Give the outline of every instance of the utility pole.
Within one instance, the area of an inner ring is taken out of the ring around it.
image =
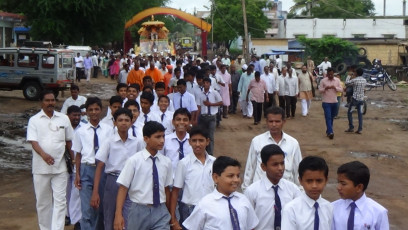
[[[213,55],[214,53],[213,54],[214,49],[214,45],[213,43],[214,41],[213,37],[214,29],[214,15],[215,11],[214,13],[215,8],[214,7],[215,2],[214,0],[212,1],[211,10],[211,16],[212,20],[211,18],[212,22],[211,20],[212,25],[210,26],[212,26],[211,31],[211,48]]]
[[[383,16],[385,16],[386,12],[386,0],[384,0],[383,5]]]
[[[403,15],[405,18],[406,14],[406,0],[403,0]]]
[[[246,63],[249,59],[248,55],[249,53],[249,40],[247,24],[246,9],[245,0],[241,0],[242,2],[243,15],[244,25],[244,32],[245,36],[243,46],[244,44],[243,51],[244,58],[246,61]]]

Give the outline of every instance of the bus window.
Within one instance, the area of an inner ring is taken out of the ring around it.
[[[33,68],[38,67],[38,60],[39,58],[37,54],[19,54],[18,59],[18,63],[17,63],[19,67],[29,67]]]
[[[0,66],[8,66],[13,67],[14,65],[14,56],[13,54],[1,53],[0,54]]]
[[[42,68],[53,69],[55,64],[55,56],[53,55],[43,55],[42,58]]]

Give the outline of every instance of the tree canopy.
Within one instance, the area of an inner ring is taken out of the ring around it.
[[[374,16],[375,8],[374,3],[370,0],[294,0],[294,5],[290,9],[288,16],[290,18],[301,16],[306,17],[304,16],[315,18],[358,18],[370,16]]]
[[[240,0],[215,0],[215,5],[213,10],[214,18],[214,24],[213,29],[214,37],[214,41],[219,42],[224,42],[228,48],[233,40],[239,36],[244,37],[244,29],[242,5]],[[248,27],[248,31],[251,35],[251,37],[265,37],[264,31],[268,28],[268,19],[263,13],[262,9],[267,6],[267,0],[246,0],[246,10]]]
[[[48,40],[53,41],[55,45],[60,43],[69,44],[85,44],[90,45],[101,44],[110,41],[119,41],[123,40],[124,23],[135,14],[147,8],[158,6],[162,6],[169,0],[158,0],[140,1],[124,0],[120,1],[104,0],[89,0],[85,1],[71,0],[0,0],[0,6],[2,10],[15,13],[21,13],[27,17],[27,26],[31,26],[31,36],[36,40]]]

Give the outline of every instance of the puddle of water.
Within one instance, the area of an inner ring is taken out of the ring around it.
[[[116,95],[116,88],[115,90],[116,85],[106,84],[94,84],[91,86],[92,88],[90,91],[93,93],[88,93],[84,96],[88,97],[92,96],[95,97],[95,96],[101,99],[102,100],[109,100],[112,95]]]
[[[26,170],[31,168],[32,155],[31,148],[31,144],[27,143],[24,138],[10,139],[0,135],[0,169],[26,169]]]
[[[350,153],[353,157],[360,158],[368,158],[385,159],[383,158],[392,159],[396,159],[397,157],[393,155],[387,153],[375,152],[350,152]]]

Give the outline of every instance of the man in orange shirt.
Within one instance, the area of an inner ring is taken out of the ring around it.
[[[171,65],[167,65],[167,70],[168,72],[164,74],[165,91],[165,95],[168,95],[166,94],[171,93],[170,90],[169,83],[170,85],[170,79],[172,78],[173,72],[173,66]]]
[[[162,74],[160,70],[155,67],[155,65],[154,61],[150,61],[150,67],[148,70],[147,68],[144,76],[151,76],[154,82],[155,83],[160,82],[164,82],[164,79]]]
[[[127,83],[128,85],[135,84],[139,84],[140,87],[143,88],[143,78],[145,75],[143,71],[144,70],[139,69],[139,65],[140,66],[138,61],[135,61],[134,65],[134,69],[131,70],[128,74]]]

